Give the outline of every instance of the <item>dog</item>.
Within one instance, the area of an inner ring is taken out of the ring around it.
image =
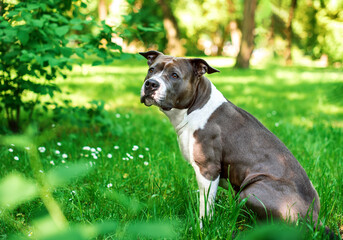
[[[169,118],[178,136],[179,146],[185,159],[191,164],[195,172],[200,194],[200,220],[206,216],[211,218],[213,214],[214,203],[218,186],[228,188],[228,181],[241,199],[247,198],[246,206],[255,212],[260,219],[265,219],[271,216],[275,219],[279,219],[295,221],[299,218],[307,218],[311,216],[313,221],[317,223],[320,204],[318,195],[308,176],[303,168],[284,144],[252,115],[228,101],[204,75],[220,72],[201,58],[181,58],[169,56],[157,51],[149,51],[139,53],[146,58],[149,68],[148,72],[141,89],[141,102],[147,106],[156,105]]]

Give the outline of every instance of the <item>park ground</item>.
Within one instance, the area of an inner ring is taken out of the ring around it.
[[[233,237],[252,236],[254,228],[274,234],[274,230],[259,226],[254,215],[245,209],[232,194],[232,190],[219,189],[215,209],[216,213],[212,221],[206,221],[203,232],[197,226],[197,187],[193,169],[181,156],[174,131],[167,118],[155,107],[148,108],[140,103],[139,94],[147,70],[146,61],[137,57],[114,62],[111,66],[98,66],[84,65],[75,67],[66,80],[58,79],[57,84],[63,90],[59,97],[59,106],[51,104],[48,112],[42,112],[36,116],[39,135],[33,141],[42,164],[42,174],[59,167],[71,166],[75,163],[87,165],[87,174],[55,188],[52,193],[69,223],[89,224],[113,221],[118,225],[116,232],[99,235],[98,239],[161,237],[181,239],[229,239]],[[208,76],[225,97],[235,104],[251,113],[284,142],[304,168],[318,192],[321,202],[320,218],[323,223],[338,232],[343,224],[343,104],[342,96],[343,74],[342,69],[297,66],[291,67],[282,67],[278,65],[269,65],[262,68],[256,67],[249,70],[233,69],[231,59],[207,57],[207,61],[222,72]],[[15,207],[4,217],[0,218],[0,239],[5,239],[12,234],[20,232],[26,237],[44,234],[42,229],[37,229],[39,220],[48,215],[48,210],[39,197]],[[0,178],[15,172],[20,173],[29,179],[33,178],[28,149],[18,147],[16,142],[0,145]],[[297,223],[294,229],[281,225],[288,234],[298,234],[307,228],[306,239],[321,239],[320,230],[313,231],[313,225]],[[159,228],[161,232],[151,233],[139,229],[149,229]]]

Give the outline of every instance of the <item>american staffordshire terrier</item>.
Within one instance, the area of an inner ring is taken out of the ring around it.
[[[218,185],[228,187],[226,179],[238,193],[241,199],[248,198],[246,206],[256,212],[257,216],[262,219],[271,216],[275,219],[285,219],[295,221],[300,217],[305,218],[312,215],[313,221],[317,221],[320,207],[319,198],[317,193],[303,168],[284,144],[252,115],[228,101],[204,75],[206,73],[211,74],[219,71],[210,66],[205,60],[199,58],[187,59],[168,56],[156,51],[140,52],[148,61],[149,69],[141,90],[141,102],[147,106],[156,105],[167,115],[176,131],[180,148],[184,157],[194,168],[200,192],[200,218],[207,216],[211,217],[213,213],[213,207]]]

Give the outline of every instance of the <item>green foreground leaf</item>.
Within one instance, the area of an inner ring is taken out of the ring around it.
[[[34,199],[38,194],[38,189],[36,185],[31,181],[27,179],[19,173],[12,173],[3,178],[0,183],[0,206],[7,208],[12,209],[22,203]]]

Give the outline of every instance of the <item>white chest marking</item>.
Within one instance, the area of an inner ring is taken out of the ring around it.
[[[200,226],[202,229],[202,218],[206,215],[210,217],[213,215],[214,203],[220,176],[212,180],[207,179],[201,174],[199,166],[194,161],[193,149],[195,141],[194,132],[199,129],[203,129],[214,111],[223,104],[226,100],[220,92],[215,87],[211,82],[211,95],[209,100],[202,108],[194,111],[187,115],[187,109],[180,110],[176,109],[172,109],[164,112],[169,118],[178,136],[179,145],[184,157],[194,168],[199,188],[200,199],[199,208]]]
[[[194,162],[193,155],[193,147],[195,140],[193,135],[195,131],[199,129],[203,129],[213,112],[225,102],[227,101],[221,93],[217,90],[215,86],[211,83],[211,94],[209,99],[207,103],[200,109],[195,110],[188,115],[187,114],[187,109],[178,110],[180,109],[173,109],[164,112],[169,118],[178,136],[179,145],[185,159],[193,166]]]

